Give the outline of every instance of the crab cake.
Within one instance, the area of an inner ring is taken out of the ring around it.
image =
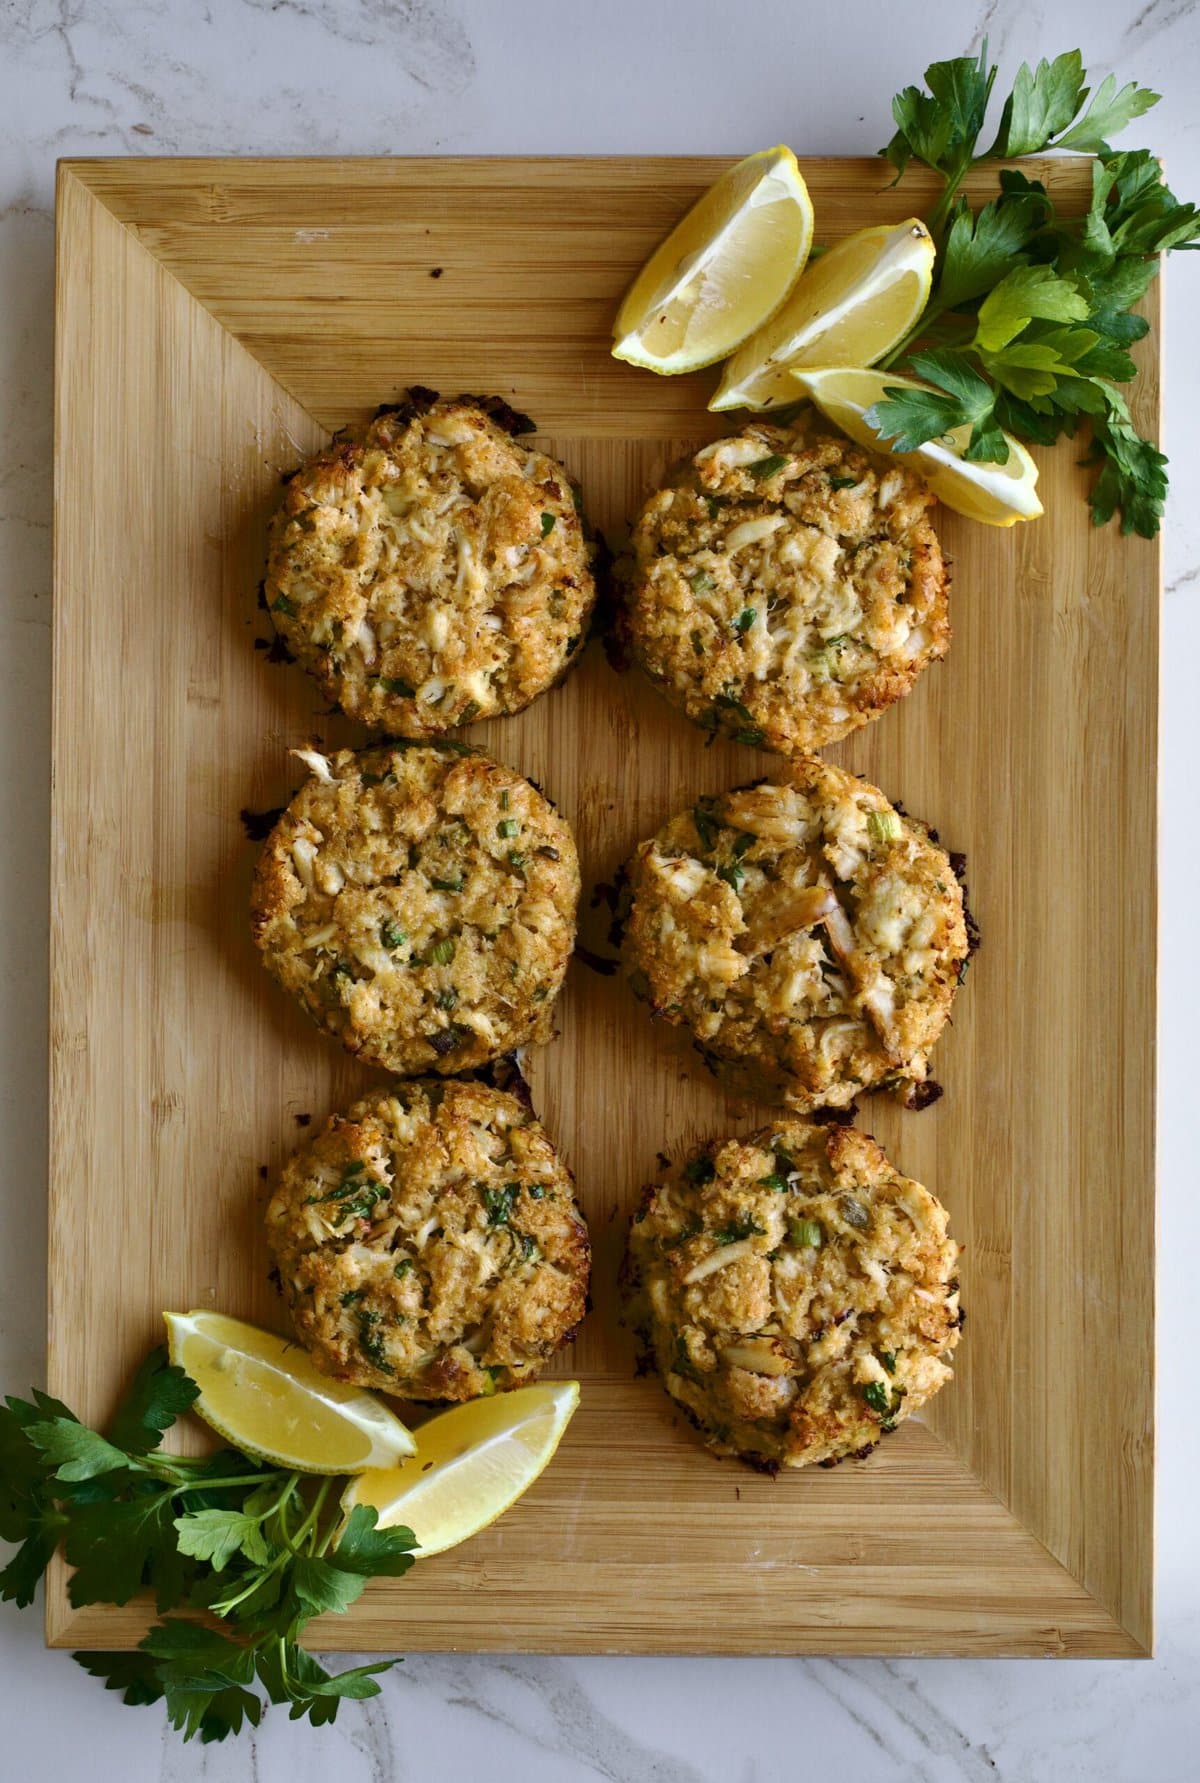
[[[271,529],[265,596],[274,623],[293,654],[314,674],[328,700],[369,726],[410,735],[437,735],[481,717],[517,712],[561,678],[583,642],[594,597],[591,557],[569,476],[557,462],[518,442],[471,398],[423,406],[415,400],[380,412],[361,435],[332,444],[293,475]]]
[[[552,1006],[572,950],[580,882],[576,849],[568,826],[539,791],[513,771],[455,741],[419,744],[395,740],[361,754],[296,751],[313,771],[272,830],[258,864],[252,897],[252,930],[268,969],[322,1027],[364,1060],[403,1075],[472,1070],[518,1046],[551,1038]]]
[[[525,1384],[573,1334],[586,1309],[591,1254],[587,1228],[574,1197],[572,1180],[540,1124],[516,1097],[474,1082],[437,1080],[400,1084],[371,1093],[297,1151],[285,1166],[266,1213],[268,1241],[297,1334],[319,1367],[336,1378],[417,1400],[463,1400]]]
[[[936,498],[909,468],[838,438],[812,437],[757,422],[737,436],[708,444],[680,467],[672,483],[649,498],[633,530],[634,563],[627,617],[632,650],[659,689],[700,726],[785,755],[817,749],[864,725],[909,691],[921,671],[949,648],[948,573],[929,515]]]
[[[848,1106],[860,1091],[889,1086],[920,1106],[930,1050],[945,1024],[969,949],[962,892],[949,858],[923,825],[895,810],[877,788],[811,756],[792,763],[787,779],[699,800],[638,848],[627,873],[624,956],[634,987],[665,1020],[688,1027],[709,1067],[737,1094],[802,1110]]]
[[[648,1188],[631,1228],[625,1272],[631,1317],[667,1389],[714,1449],[771,1470],[862,1456],[951,1377],[944,1353],[956,1346],[961,1322],[955,1273],[959,1247],[947,1236],[947,1212],[925,1187],[898,1174],[873,1139],[851,1128],[795,1122],[761,1130],[746,1139],[716,1140]]]

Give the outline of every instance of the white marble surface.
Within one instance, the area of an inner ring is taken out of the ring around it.
[[[0,1259],[0,1384],[17,1391],[42,1377],[43,1255],[52,223],[54,159],[62,154],[744,151],[784,139],[802,153],[873,151],[885,137],[889,97],[934,58],[973,49],[985,30],[1007,67],[1078,44],[1093,71],[1114,69],[1163,91],[1164,103],[1130,133],[1164,155],[1177,192],[1200,197],[1200,9],[1189,0],[863,1],[812,7],[785,0],[601,0],[131,0],[0,0],[0,686],[4,773],[0,780],[0,1130],[4,1131]],[[551,1783],[738,1783],[832,1772],[855,1783],[1143,1783],[1182,1783],[1200,1773],[1200,1553],[1193,1507],[1197,1464],[1193,1260],[1200,1252],[1199,1179],[1190,1132],[1200,971],[1188,915],[1200,869],[1200,728],[1190,666],[1200,657],[1200,451],[1186,397],[1200,391],[1195,313],[1200,267],[1175,259],[1168,274],[1168,450],[1174,483],[1166,550],[1164,766],[1161,1323],[1158,1658],[1142,1663],[413,1659],[386,1679],[382,1697],[318,1733],[271,1713],[256,1738],[218,1748],[180,1747],[157,1709],[127,1710],[62,1655],[44,1652],[35,1615],[0,1612],[0,1779],[248,1779],[269,1783],[381,1783],[430,1775]]]

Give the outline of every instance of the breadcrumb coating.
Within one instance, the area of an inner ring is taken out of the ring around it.
[[[961,1322],[956,1274],[958,1247],[949,1237],[946,1211],[925,1187],[897,1173],[874,1140],[852,1128],[783,1121],[746,1138],[713,1141],[649,1186],[631,1227],[624,1275],[630,1316],[667,1389],[714,1449],[771,1469],[861,1457],[944,1384],[952,1373],[945,1354],[957,1344]]]
[[[922,670],[949,649],[948,572],[928,514],[936,499],[911,469],[838,438],[816,437],[756,422],[739,435],[703,446],[646,504],[633,529],[634,564],[627,623],[634,653],[660,690],[702,728],[788,755],[820,748],[869,722],[910,690]]]
[[[297,1334],[320,1367],[337,1378],[417,1400],[463,1400],[528,1383],[572,1333],[585,1313],[590,1266],[588,1231],[575,1200],[572,1180],[541,1126],[517,1098],[475,1082],[437,1081],[398,1084],[367,1096],[300,1148],[285,1165],[267,1211],[268,1241]]]

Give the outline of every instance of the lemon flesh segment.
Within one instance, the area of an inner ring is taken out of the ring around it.
[[[580,1398],[577,1382],[553,1382],[522,1388],[493,1398],[474,1400],[433,1417],[416,1431],[417,1455],[395,1467],[358,1474],[345,1488],[341,1504],[347,1515],[358,1504],[375,1507],[380,1529],[403,1524],[416,1534],[419,1558],[439,1553],[471,1537],[497,1519],[538,1478],[551,1459]]]
[[[1010,454],[1005,464],[973,462],[963,457],[972,429],[964,425],[910,452],[890,454],[917,471],[947,508],[986,524],[1003,527],[1038,518],[1044,511],[1036,492],[1039,469],[1025,447],[1009,433],[1004,434]],[[870,450],[890,452],[886,442],[865,419],[866,413],[891,387],[929,388],[910,377],[858,368],[833,368],[792,374],[793,399],[806,395],[843,433]]]
[[[730,362],[709,408],[716,411],[739,407],[760,411],[796,400],[790,372],[812,366],[868,366],[894,348],[916,323],[929,300],[936,250],[923,222],[913,217],[900,225],[873,227],[854,233],[809,265],[781,310],[743,345]]]
[[[692,371],[722,359],[763,324],[784,300],[803,269],[812,242],[813,215],[808,191],[793,153],[783,145],[747,158],[728,171],[693,207],[651,257],[626,294],[614,323],[614,357],[667,375]]]
[[[386,1467],[416,1451],[413,1439],[406,1427],[370,1393],[319,1374],[303,1350],[283,1338],[233,1318],[207,1311],[165,1314],[170,1361],[185,1370],[201,1391],[192,1409],[226,1440],[248,1454],[293,1471],[334,1474]]]

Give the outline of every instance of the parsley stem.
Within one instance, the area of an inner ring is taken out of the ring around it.
[[[175,1493],[207,1491],[267,1483],[280,1477],[278,1469],[258,1474],[244,1474],[223,1479],[211,1480],[205,1478],[180,1482],[174,1488]]]
[[[325,1477],[320,1485],[308,1514],[298,1529],[290,1545],[293,1555],[299,1550],[300,1545],[317,1522],[325,1500],[334,1482],[331,1477]]]

